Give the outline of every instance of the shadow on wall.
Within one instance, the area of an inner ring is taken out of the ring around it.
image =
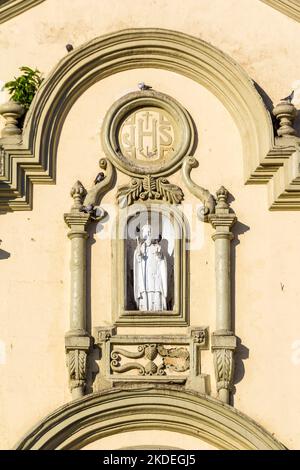
[[[4,250],[0,249],[0,260],[7,259],[12,255],[8,252]]]
[[[98,225],[93,223],[88,226],[88,230],[89,236],[87,240],[87,247],[86,270],[86,329],[91,335],[92,340],[93,342],[92,331],[92,324],[91,301],[91,282],[92,252],[92,247],[96,242],[95,237],[97,226]],[[90,352],[89,352],[87,360],[87,373],[86,394],[93,393],[93,384],[99,371],[99,368],[97,362],[100,358],[100,350],[92,343]],[[105,216],[105,220],[102,220],[102,222],[106,222],[107,216]]]
[[[236,300],[235,296],[236,292],[236,251],[237,247],[240,243],[239,237],[249,231],[250,227],[246,225],[239,221],[237,221],[234,225],[232,229],[234,236],[231,247],[231,300],[232,322],[232,330],[235,331],[236,305]],[[241,339],[237,336],[237,348],[235,352],[235,365],[234,378],[233,383],[236,384],[240,382],[244,377],[245,373],[244,361],[249,358],[249,350],[246,346],[242,344]],[[234,406],[234,400],[235,386],[234,388],[231,400],[231,405]],[[231,203],[235,198],[230,194],[228,199]],[[243,314],[240,311],[239,314]]]
[[[269,112],[272,122],[274,131],[278,129],[278,122],[274,115],[273,114],[274,104],[270,97],[269,96],[260,86],[260,85],[253,80],[254,85],[256,90],[261,97],[266,108]]]
[[[245,370],[244,361],[248,359],[249,357],[249,350],[246,346],[242,344],[241,340],[238,336],[237,339],[237,347],[235,353],[235,366],[233,382],[234,385],[233,390],[231,401],[230,405],[234,406],[234,395],[236,391],[235,385],[240,382],[243,378],[245,374]]]
[[[254,80],[253,82],[255,87],[257,92],[258,92],[261,97],[263,101],[265,106],[269,112],[272,120],[274,130],[277,131],[277,130],[279,126],[279,122],[278,121],[273,114],[274,104],[270,97],[267,94]],[[295,129],[297,137],[298,136],[300,136],[300,114],[298,109],[298,112],[293,124],[293,128]],[[282,99],[289,93],[293,90],[286,90],[284,91],[281,99]]]
[[[293,125],[293,126],[296,131],[296,135],[299,136],[300,136],[300,114],[299,110],[296,111],[298,111],[294,122]]]

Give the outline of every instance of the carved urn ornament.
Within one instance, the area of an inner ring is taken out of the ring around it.
[[[3,139],[12,141],[19,140],[19,136],[21,135],[22,131],[18,124],[18,120],[22,117],[25,112],[25,108],[21,105],[13,100],[9,100],[9,101],[0,105],[0,114],[4,117],[5,121],[5,125],[3,129],[1,134]]]

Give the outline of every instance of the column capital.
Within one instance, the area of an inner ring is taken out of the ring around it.
[[[233,332],[229,330],[218,330],[214,332],[213,331],[211,338],[211,347],[212,351],[216,350],[217,349],[224,349],[235,350],[237,345],[237,339]]]
[[[90,219],[90,214],[87,214],[83,212],[75,211],[73,212],[65,213],[64,215],[64,219],[66,223],[71,230],[68,234],[68,238],[72,238],[77,235],[78,236],[85,236],[87,239],[87,235],[86,228],[88,223]]]
[[[232,226],[233,226],[237,219],[235,214],[230,208],[228,201],[228,192],[224,186],[221,186],[217,192],[216,197],[217,203],[215,208],[215,212],[208,217],[210,223],[216,230],[215,234],[213,235],[213,239],[222,238],[226,238],[230,240],[234,237],[230,231]]]
[[[217,389],[219,397],[222,401],[228,402],[229,398],[229,393],[233,387],[234,363],[234,354],[237,344],[237,339],[233,332],[229,330],[216,330],[211,337],[211,348],[214,355],[214,364],[216,380]]]

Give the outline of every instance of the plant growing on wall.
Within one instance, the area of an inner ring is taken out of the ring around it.
[[[42,76],[40,71],[36,69],[34,70],[27,66],[23,66],[19,69],[22,73],[19,77],[15,77],[15,79],[6,83],[4,87],[8,89],[12,100],[20,104],[27,110],[28,110],[36,92],[43,80]]]

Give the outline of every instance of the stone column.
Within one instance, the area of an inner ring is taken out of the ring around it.
[[[74,204],[71,209],[71,212],[64,215],[65,221],[70,229],[68,236],[71,241],[71,260],[70,264],[71,282],[70,313],[70,329],[65,336],[65,343],[70,383],[70,387],[73,399],[79,398],[84,395],[86,383],[86,370],[87,356],[90,345],[90,337],[86,329],[86,242],[88,235],[86,228],[90,218],[89,214],[80,211],[86,192],[81,183],[77,181],[70,192],[74,200]]]
[[[232,330],[231,301],[230,248],[231,242],[233,235],[230,230],[236,220],[235,214],[230,211],[227,201],[228,191],[222,186],[217,193],[217,204],[215,208],[215,213],[209,216],[209,220],[215,229],[215,232],[212,237],[215,243],[215,262],[216,284],[216,329],[212,335],[212,349],[214,356],[214,362],[218,396],[224,403],[229,403],[230,393],[232,386],[234,367],[234,361],[233,356],[236,345],[236,338]]]

